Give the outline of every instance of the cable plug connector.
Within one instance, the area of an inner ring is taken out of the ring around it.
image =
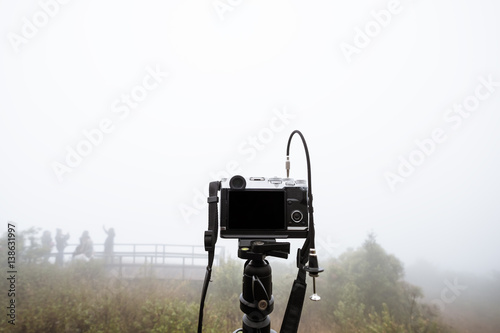
[[[287,156],[287,159],[285,164],[287,176],[287,178],[289,178],[290,164],[289,156]]]
[[[317,294],[316,289],[316,282],[315,280],[324,269],[319,267],[318,263],[317,254],[315,249],[311,248],[310,251],[309,256],[309,260],[308,265],[303,269],[309,273],[309,274],[313,279],[313,295],[309,296],[312,301],[318,301],[322,298]]]

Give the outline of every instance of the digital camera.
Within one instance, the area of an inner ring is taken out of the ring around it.
[[[254,239],[273,238],[306,238],[308,234],[308,207],[307,184],[305,180],[296,180],[289,178],[277,178],[233,176],[229,179],[221,179],[221,202],[220,235],[224,238],[250,238]]]

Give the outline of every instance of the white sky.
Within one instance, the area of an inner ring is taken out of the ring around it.
[[[213,174],[217,178],[226,170],[248,176],[284,176],[284,154],[289,133],[298,128],[307,138],[312,160],[318,248],[325,254],[337,255],[347,248],[359,246],[370,231],[375,232],[382,246],[408,264],[421,257],[445,268],[474,270],[480,273],[499,268],[500,176],[500,84],[500,38],[499,3],[492,1],[367,1],[346,2],[262,1],[70,1],[66,4],[41,0],[52,16],[46,15],[38,2],[0,0],[0,223],[15,222],[21,230],[34,225],[53,232],[59,227],[71,234],[70,242],[76,242],[82,231],[87,229],[96,243],[105,241],[102,225],[116,228],[116,243],[165,243],[202,245],[207,216],[205,198],[198,193],[206,191]],[[52,163],[66,164],[67,147],[75,149],[87,139],[82,132],[94,129],[108,118],[113,130],[97,139],[99,144],[59,181]],[[292,178],[306,178],[301,142],[295,137],[292,148]],[[391,189],[384,175],[388,172],[398,175],[401,156],[419,164]],[[415,142],[430,139],[437,128],[441,141],[424,156]],[[133,92],[144,99],[131,108],[120,100]],[[465,102],[475,109],[461,116],[448,109]],[[148,77],[150,71],[169,73],[155,81]],[[356,41],[360,47],[347,57],[340,46],[354,48]],[[366,40],[358,31],[376,28]],[[235,246],[236,240],[222,240],[219,245]],[[260,137],[254,148],[249,137]],[[195,214],[182,216],[181,208]],[[377,25],[374,12],[385,26]],[[389,22],[387,8],[394,8]],[[151,91],[140,88],[144,81]]]

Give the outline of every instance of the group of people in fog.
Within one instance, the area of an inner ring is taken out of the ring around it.
[[[41,239],[41,248],[43,257],[43,261],[48,262],[55,245],[57,251],[55,264],[62,266],[64,263],[65,250],[68,245],[68,241],[70,237],[69,233],[63,234],[62,229],[56,229],[55,244],[52,238],[51,232],[47,230],[43,232]],[[84,231],[80,237],[79,242],[72,254],[72,260],[79,260],[88,261],[94,257],[94,244],[88,231]],[[106,229],[103,225],[103,229],[107,236],[104,245],[104,251],[103,253],[107,263],[111,262],[114,251],[114,244],[115,232],[113,228]],[[31,238],[32,247],[34,246],[35,242],[34,238]]]

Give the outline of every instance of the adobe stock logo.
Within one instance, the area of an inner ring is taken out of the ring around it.
[[[116,121],[109,117],[105,117],[100,120],[95,128],[82,130],[82,137],[74,146],[66,145],[66,155],[63,162],[53,161],[51,165],[53,171],[59,182],[63,182],[66,174],[72,173],[74,169],[81,165],[85,158],[89,156],[94,150],[94,149],[102,144],[107,135],[111,134],[115,129],[115,124],[128,118],[132,110],[137,109],[145,100],[151,92],[158,88],[163,81],[168,76],[168,72],[163,72],[157,64],[155,69],[149,66],[145,68],[146,73],[141,83],[133,86],[129,93],[123,94],[112,103],[111,112],[119,117]]]
[[[363,49],[367,48],[376,37],[380,35],[383,30],[392,22],[393,17],[401,13],[403,9],[399,0],[390,0],[387,4],[386,9],[377,10],[372,10],[369,14],[373,18],[365,24],[363,29],[357,26],[353,27],[355,33],[352,42],[352,44],[345,42],[340,43],[340,48],[348,64],[352,62],[352,57],[356,54],[360,54]]]
[[[322,235],[318,237],[316,237],[316,246],[317,250],[322,252],[329,256],[334,257],[338,252],[342,244],[342,242],[335,238],[330,235]]]
[[[414,141],[416,147],[405,156],[399,154],[398,161],[398,165],[395,172],[385,172],[384,177],[388,185],[393,193],[396,189],[396,185],[400,183],[404,183],[415,171],[417,167],[421,166],[438,149],[440,145],[448,139],[447,128],[443,126],[434,128],[429,137],[419,140]],[[464,119],[468,119],[473,113],[477,111],[481,103],[489,99],[494,92],[500,87],[500,82],[494,81],[491,74],[487,77],[478,77],[479,83],[474,90],[474,93],[465,97],[460,103],[454,103],[452,107],[446,109],[443,115],[443,121],[450,126],[452,130],[458,130],[462,125]]]
[[[231,12],[242,4],[243,0],[213,0],[212,5],[220,20],[223,21],[225,20],[225,16],[227,12]]]
[[[442,290],[440,294],[440,298],[432,299],[431,303],[435,305],[442,311],[444,311],[447,304],[450,304],[456,301],[458,297],[462,294],[463,291],[467,290],[468,286],[464,285],[460,285],[457,278],[455,278],[453,283],[447,280],[444,281],[445,286]]]
[[[22,19],[22,25],[20,29],[20,34],[12,32],[7,33],[7,37],[11,45],[16,53],[19,53],[22,45],[26,44],[37,36],[40,30],[44,28],[49,24],[51,20],[59,14],[62,5],[68,4],[71,0],[42,0],[38,2],[40,9],[33,14],[30,19],[24,16]]]
[[[288,111],[285,105],[281,110],[277,108],[273,109],[273,114],[266,126],[262,128],[253,135],[248,136],[237,145],[237,151],[246,162],[251,162],[257,157],[258,153],[265,150],[267,145],[271,143],[277,135],[283,131],[291,122],[296,116]],[[192,216],[196,216],[207,210],[208,184],[207,181],[206,186],[194,188],[192,198],[190,203],[182,203],[178,205],[179,212],[186,224],[190,224]],[[228,178],[242,172],[240,158],[230,160],[225,164],[225,168],[216,172],[209,172],[210,181],[217,181],[223,178]]]

